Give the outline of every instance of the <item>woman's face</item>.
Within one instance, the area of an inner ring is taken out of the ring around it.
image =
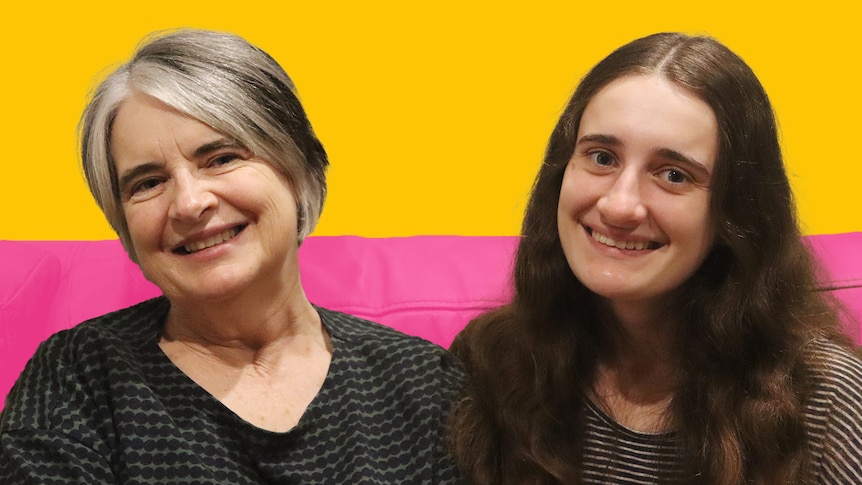
[[[571,269],[577,278],[595,293],[610,300],[614,308],[631,303],[664,304],[671,292],[680,286],[700,265],[713,245],[714,233],[709,215],[709,188],[718,152],[718,130],[715,115],[709,106],[697,96],[657,75],[634,75],[617,79],[599,91],[588,104],[581,119],[574,153],[565,170],[558,208],[558,228],[562,246]]]
[[[234,296],[259,284],[298,282],[296,223],[296,206],[291,184],[267,162],[251,154],[249,150],[205,124],[177,112],[151,97],[136,92],[122,103],[112,127],[111,146],[118,176],[122,203],[132,244],[144,274],[173,301],[198,301]]]

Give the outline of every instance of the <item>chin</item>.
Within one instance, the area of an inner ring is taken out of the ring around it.
[[[172,295],[165,291],[170,300],[172,296],[185,301],[192,301],[196,300],[207,301],[220,300],[238,295],[251,286],[254,280],[249,276],[227,271],[223,271],[216,274],[209,274],[185,281],[181,281],[169,286],[173,288]]]

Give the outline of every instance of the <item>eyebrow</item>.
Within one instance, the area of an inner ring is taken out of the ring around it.
[[[687,166],[691,171],[699,173],[703,177],[708,180],[710,177],[710,171],[702,164],[693,158],[687,156],[677,151],[666,148],[660,148],[656,152],[666,158]]]
[[[598,134],[589,134],[584,136],[577,140],[576,145],[589,142],[598,143],[613,146],[619,146],[623,143],[616,137],[612,135]]]
[[[659,156],[669,159],[686,166],[692,171],[698,173],[705,178],[709,178],[710,172],[704,165],[695,159],[673,149],[661,147],[654,150]],[[617,136],[602,134],[588,134],[577,140],[576,146],[585,143],[597,143],[613,147],[622,146],[622,142]]]
[[[224,137],[204,144],[200,146],[193,152],[192,156],[196,158],[204,156],[224,148],[235,148],[247,150],[245,146],[233,139]]]

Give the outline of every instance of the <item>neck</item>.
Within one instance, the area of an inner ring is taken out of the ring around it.
[[[600,354],[599,373],[604,375],[605,383],[620,392],[628,392],[646,397],[654,395],[665,396],[674,389],[678,381],[677,343],[679,319],[675,316],[670,303],[664,304],[633,302],[609,302],[606,308],[608,323],[604,327],[610,329],[607,336],[608,349]]]
[[[187,345],[197,351],[209,354],[227,363],[240,365],[265,359],[269,353],[277,354],[285,346],[319,347],[329,348],[329,340],[318,314],[305,295],[298,280],[292,285],[264,292],[258,291],[250,292],[217,301],[194,301],[171,299],[172,304],[163,332],[162,340]]]
[[[592,384],[592,399],[620,424],[633,430],[644,432],[659,432],[667,429],[666,414],[679,382],[678,362],[676,358],[676,340],[678,320],[675,316],[670,303],[627,301],[606,301],[603,307],[606,348],[599,355],[595,378]]]
[[[628,361],[637,364],[644,364],[651,361],[660,362],[670,362],[676,354],[676,343],[679,321],[674,311],[672,302],[670,300],[661,302],[651,301],[606,301],[605,311],[606,317],[609,321],[605,328],[610,329],[607,336],[610,348],[605,354],[612,361],[624,362]]]
[[[620,368],[600,364],[591,391],[591,400],[604,410],[617,423],[633,431],[649,433],[667,432],[672,425],[668,411],[676,390],[675,384],[676,376],[671,368],[656,366],[646,369]]]

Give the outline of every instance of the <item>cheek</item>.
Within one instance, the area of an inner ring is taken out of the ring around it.
[[[680,205],[678,209],[672,213],[664,213],[664,227],[676,227],[676,240],[685,239],[693,258],[702,261],[713,246],[715,239],[715,232],[708,208],[708,204],[704,201],[693,201],[689,203]]]
[[[692,225],[702,236],[704,240],[710,240],[714,239],[714,226],[710,212],[709,201],[706,193],[701,197],[687,205],[689,215],[692,219]],[[684,214],[687,211],[683,210]]]
[[[570,165],[566,169],[560,190],[560,195],[558,205],[558,214],[561,215],[569,214],[581,204],[581,200],[585,194],[583,190],[579,190],[583,185],[579,178]]]
[[[715,245],[716,238],[714,229],[711,221],[708,220],[704,222],[703,235],[701,242],[701,247],[700,262],[702,263],[706,258],[706,257],[711,251]]]
[[[557,208],[557,228],[560,237],[563,242],[567,241],[574,226],[578,222],[579,212],[577,199],[573,197],[572,192],[564,189],[560,195]]]
[[[295,228],[298,223],[298,203],[291,185],[284,180],[279,183],[274,184],[271,190],[272,195],[270,203],[273,205],[273,209],[276,210],[285,221]]]
[[[128,233],[130,238],[130,242],[136,249],[145,246],[152,246],[158,244],[160,229],[159,218],[154,207],[144,205],[125,207],[124,211]]]
[[[577,177],[569,177],[564,180],[561,190],[557,210],[558,219],[560,223],[569,223],[580,222],[581,217],[592,211],[596,206],[602,195],[603,186],[601,180],[592,179],[588,180]]]

